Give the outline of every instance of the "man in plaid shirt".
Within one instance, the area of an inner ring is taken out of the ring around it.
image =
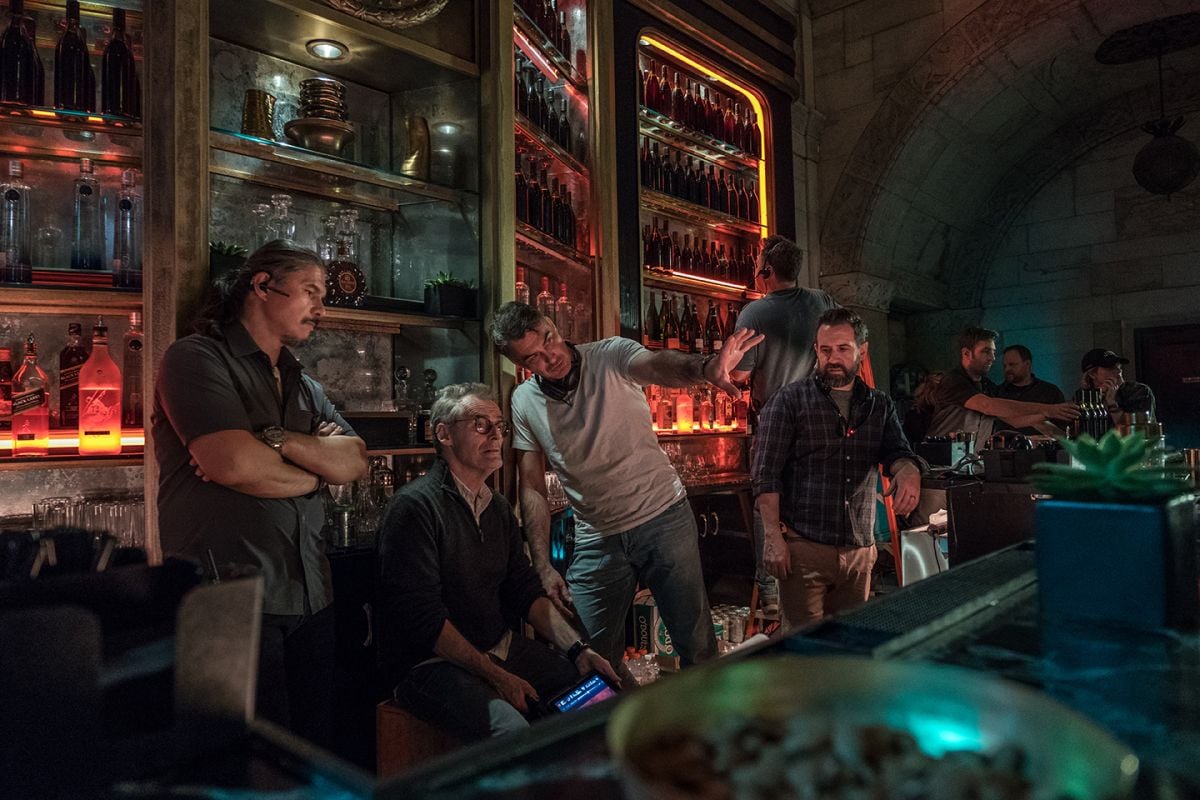
[[[768,571],[780,580],[782,623],[792,628],[862,604],[869,598],[871,571],[877,556],[874,541],[877,465],[882,464],[893,479],[894,511],[903,516],[916,508],[920,496],[921,460],[911,451],[890,397],[866,386],[856,375],[867,349],[867,326],[850,309],[834,308],[819,317],[816,339],[816,374],[787,385],[775,393],[761,412],[752,462],[753,487],[766,536],[764,559]]]

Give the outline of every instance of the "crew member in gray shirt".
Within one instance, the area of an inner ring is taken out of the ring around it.
[[[680,478],[657,442],[642,386],[652,383],[675,388],[710,383],[737,397],[738,391],[729,380],[729,370],[761,337],[746,329],[732,334],[718,355],[698,356],[667,350],[651,352],[632,340],[615,337],[576,346],[563,339],[552,321],[528,305],[510,301],[497,311],[490,327],[494,345],[513,362],[536,376],[517,387],[512,396],[513,447],[518,453],[522,518],[535,566],[551,600],[564,611],[573,602],[595,650],[616,666],[620,663],[626,621],[638,582],[650,589],[684,666],[714,658],[716,645],[700,563],[696,522]],[[549,515],[545,484],[546,462],[558,476],[577,514],[575,547],[565,583],[549,561]]]
[[[730,375],[740,385],[749,377],[752,409],[759,410],[781,386],[809,377],[815,361],[814,345],[817,321],[821,314],[838,305],[827,292],[797,286],[798,275],[803,263],[803,252],[792,241],[774,234],[764,242],[757,262],[756,287],[767,296],[747,304],[739,314],[736,328],[747,328],[763,335],[762,341],[747,351]]]
[[[261,574],[265,585],[256,714],[284,724],[303,737],[329,747],[333,705],[333,622],[331,574],[320,533],[325,516],[319,490],[327,483],[349,483],[366,473],[365,447],[288,348],[307,339],[322,317],[326,274],[318,255],[291,242],[276,239],[257,250],[244,265],[220,277],[194,334],[174,342],[165,353],[157,380],[152,425],[159,474],[158,507],[163,551],[190,557],[227,575],[250,572]]]

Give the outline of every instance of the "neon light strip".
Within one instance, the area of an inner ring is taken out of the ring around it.
[[[746,287],[742,285],[702,276],[670,270],[648,270],[652,273],[666,277],[677,278],[709,285],[730,290],[738,293],[746,291]]]
[[[768,120],[757,97],[741,85],[719,75],[708,65],[699,62],[677,49],[643,32],[639,40],[665,52],[677,60],[691,67],[706,78],[736,91],[746,99],[760,122],[760,152],[764,155],[759,160],[758,166],[760,219],[764,222],[760,235],[761,240],[769,237],[766,156],[767,151],[765,138]]]
[[[49,437],[49,446],[51,450],[64,450],[79,449],[79,440],[78,433],[71,431],[51,431]],[[121,436],[121,443],[123,447],[144,447],[145,443],[144,430],[140,429],[123,429]],[[0,436],[0,451],[12,451],[11,432],[5,431]]]

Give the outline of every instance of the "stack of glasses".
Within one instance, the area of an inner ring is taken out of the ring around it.
[[[110,494],[96,497],[70,496],[42,498],[34,503],[32,526],[35,530],[50,530],[62,527],[77,528],[97,533],[106,532],[112,536],[120,547],[144,547],[145,511],[144,498],[139,494]]]

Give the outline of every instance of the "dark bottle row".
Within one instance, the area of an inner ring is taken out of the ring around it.
[[[654,291],[650,291],[645,310],[642,330],[643,344],[649,346],[656,345],[669,349],[676,349],[699,354],[711,354],[721,351],[724,341],[736,328],[737,312],[732,302],[728,302],[726,315],[723,321],[720,317],[718,301],[709,299],[705,322],[701,324],[697,303],[687,295],[682,295],[682,311],[677,311],[676,296],[663,292],[661,307],[655,307]]]
[[[515,175],[516,197],[516,218],[552,237],[573,249],[577,249],[576,215],[573,209],[572,193],[555,178],[548,177],[547,162],[539,164],[530,158],[528,175],[526,174],[525,157],[518,151]]]
[[[561,148],[582,162],[586,155],[585,138],[582,130],[575,136],[571,126],[568,104],[568,92],[564,89],[556,92],[552,86],[548,86],[545,78],[535,66],[518,51],[515,57],[515,78],[514,91],[517,111],[523,115]]]
[[[668,117],[684,127],[721,141],[755,158],[761,158],[761,133],[756,114],[751,108],[743,109],[740,102],[727,95],[723,98],[712,89],[686,75],[682,77],[678,71],[673,72],[673,81],[668,79],[668,66],[662,65],[659,72],[652,58],[643,70],[639,90],[641,104]]]
[[[132,51],[126,39],[125,9],[117,8],[112,10],[112,37],[104,49],[101,65],[101,106],[96,106],[97,87],[86,40],[86,31],[80,27],[80,5],[78,0],[67,0],[64,26],[55,48],[53,106],[59,109],[92,113],[98,110],[105,114],[135,118],[140,118],[140,87]],[[24,0],[10,0],[8,27],[0,38],[0,102],[29,106],[46,106],[44,68],[36,46],[36,19],[25,13]]]
[[[566,21],[566,12],[558,9],[557,0],[517,0],[517,5],[524,11],[543,34],[553,44],[558,56],[571,63],[572,44]]]
[[[1069,430],[1071,438],[1079,438],[1084,433],[1098,439],[1112,427],[1112,422],[1102,394],[1100,390],[1080,389],[1075,392],[1074,402],[1078,404],[1080,409],[1080,417],[1071,423]]]
[[[710,209],[754,223],[760,223],[759,198],[756,181],[745,181],[744,175],[727,175],[723,168],[717,169],[710,163],[705,174],[703,162],[689,155],[684,163],[678,150],[673,150],[673,159],[660,152],[658,144],[644,137],[640,161],[641,182],[643,186]]]
[[[654,219],[652,225],[645,225],[643,229],[643,265],[650,269],[670,270],[718,280],[753,288],[759,245],[740,247],[735,251],[726,252],[725,244],[697,237],[693,240],[691,234],[685,233],[681,244],[678,231],[670,231],[668,222],[664,218],[660,227],[658,219]]]

